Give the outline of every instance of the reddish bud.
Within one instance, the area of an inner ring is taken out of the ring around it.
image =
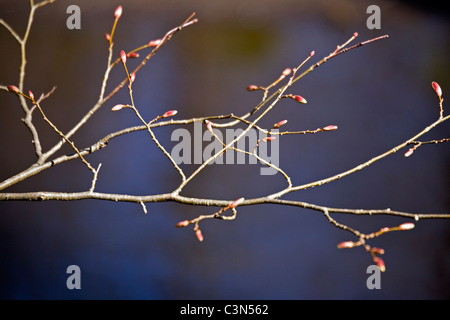
[[[307,100],[301,96],[299,95],[294,95],[292,98],[296,101],[300,103],[302,103],[306,104],[307,102]]]
[[[123,108],[127,106],[122,104],[118,104],[114,106],[114,108],[113,106],[111,110],[113,111],[117,111],[122,109]]]
[[[403,155],[406,157],[408,157],[413,154],[414,150],[415,149],[411,148]]]
[[[202,242],[204,238],[203,237],[202,233],[200,229],[197,229],[195,232],[195,234],[197,238],[200,242]]]
[[[284,76],[288,76],[292,71],[292,69],[291,68],[287,68],[283,70],[282,75]]]
[[[309,56],[311,57],[314,56],[315,52],[316,51],[311,51]]]
[[[148,46],[153,47],[155,47],[159,45],[162,41],[162,39],[157,39],[155,40],[151,40],[148,44]]]
[[[32,91],[29,91],[29,97],[32,99],[30,100],[34,100],[34,95]]]
[[[432,87],[438,96],[440,99],[442,95],[442,91],[438,83],[433,81],[432,83]]]
[[[119,5],[116,9],[115,8],[114,15],[115,19],[119,19],[121,16],[123,11],[122,6]]]
[[[206,120],[205,119],[206,126],[209,131],[212,132],[212,125],[210,121]]]
[[[280,127],[288,122],[288,120],[284,120],[280,121],[273,125],[275,126],[272,127],[276,128],[279,128]]]
[[[19,93],[20,93],[20,92],[19,88],[13,85],[8,85],[7,88],[10,92]]]
[[[177,115],[177,110],[172,110],[165,112],[162,117],[164,118],[174,116],[176,113]]]
[[[384,261],[379,257],[374,257],[373,259],[375,263],[376,263],[379,268],[381,272],[384,272],[386,269]]]
[[[253,91],[258,90],[258,86],[254,85],[250,85],[246,88],[248,92],[249,91]]]
[[[105,33],[105,35],[104,36],[107,41],[110,41],[111,39],[111,37],[109,33]]]
[[[338,126],[334,125],[329,125],[327,126],[322,128],[323,131],[330,131],[338,129]]]
[[[400,225],[397,227],[401,230],[409,230],[414,228],[415,227],[414,223],[404,223]]]
[[[176,224],[177,229],[178,228],[185,227],[188,225],[189,225],[190,221],[186,220],[182,221],[181,221]]]
[[[139,57],[139,53],[134,52],[132,53],[127,54],[127,57],[130,58],[137,58]]]
[[[229,208],[234,208],[243,203],[245,199],[246,198],[239,198],[228,205]]]
[[[122,50],[121,49],[120,56],[121,60],[123,64],[125,64],[127,59],[127,57],[126,53]]]
[[[384,254],[385,251],[383,250],[385,249],[374,247],[370,250],[375,254]]]
[[[276,137],[264,137],[262,140],[263,142],[272,141],[276,139]]]
[[[354,38],[358,37],[358,33],[356,32],[354,32],[353,36]]]
[[[342,248],[351,248],[355,246],[355,243],[351,241],[346,241],[339,243],[337,246],[337,248],[341,249]]]
[[[133,83],[134,82],[136,77],[135,73],[132,73],[130,76],[130,83]]]

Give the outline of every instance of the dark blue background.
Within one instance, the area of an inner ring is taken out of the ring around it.
[[[287,67],[294,67],[315,49],[314,63],[358,31],[360,41],[388,33],[391,37],[335,58],[294,85],[289,92],[303,95],[309,102],[305,105],[282,100],[262,124],[266,126],[287,118],[286,130],[305,130],[336,123],[340,129],[328,134],[283,136],[280,143],[280,164],[297,185],[321,179],[352,168],[412,137],[437,118],[439,108],[430,81],[440,82],[445,98],[449,89],[450,31],[448,17],[439,10],[424,10],[397,2],[339,1],[60,1],[38,10],[28,45],[28,63],[25,87],[38,95],[57,85],[54,95],[43,103],[48,116],[63,131],[67,131],[96,103],[106,62],[107,44],[103,36],[111,30],[113,11],[119,3],[125,8],[115,36],[115,58],[121,49],[129,50],[160,37],[195,11],[200,23],[180,32],[138,73],[134,88],[135,102],[146,120],[171,109],[178,109],[177,119],[230,113],[243,114],[257,104],[261,95],[244,91],[249,84],[268,85]],[[448,299],[450,295],[450,224],[446,220],[420,220],[412,231],[390,233],[369,243],[385,249],[386,272],[382,274],[382,290],[368,290],[366,284],[371,257],[363,249],[337,250],[336,244],[356,238],[332,226],[320,212],[272,205],[239,208],[236,221],[207,221],[200,224],[206,240],[199,244],[191,228],[175,229],[176,222],[211,213],[215,209],[170,203],[149,204],[146,216],[139,205],[88,200],[73,202],[0,202],[0,297],[4,299]],[[387,209],[418,213],[449,213],[449,145],[422,146],[411,158],[404,158],[404,150],[342,180],[284,197],[334,207]],[[93,166],[102,163],[96,191],[144,195],[170,192],[180,183],[178,174],[143,131],[112,140],[105,149],[88,157]],[[182,192],[188,196],[228,199],[259,197],[285,187],[281,176],[259,176],[259,165],[211,165]],[[35,158],[28,131],[21,122],[21,110],[14,95],[0,91],[1,179],[5,179],[30,166]],[[54,167],[4,191],[83,191],[89,188],[92,175],[79,160]],[[110,112],[112,105],[130,101],[125,89],[108,102],[73,139],[82,149],[111,132],[139,123],[130,111]],[[0,27],[0,64],[2,85],[18,83],[19,48],[9,33]],[[367,233],[408,221],[392,217],[359,217],[337,214],[333,218]],[[22,34],[28,14],[27,2],[1,1],[0,16]],[[72,3],[81,6],[81,30],[66,29],[66,7]],[[60,139],[35,113],[35,118],[45,151]],[[73,263],[81,267],[81,290],[66,289],[66,268]],[[381,7],[381,30],[368,30],[366,8],[373,3]],[[154,131],[169,151],[175,143],[169,140],[174,127],[166,127]],[[447,123],[431,131],[423,140],[449,137],[450,129]],[[109,91],[124,77],[119,67],[112,73]],[[66,145],[58,154],[72,153]],[[183,166],[189,174],[196,166]]]

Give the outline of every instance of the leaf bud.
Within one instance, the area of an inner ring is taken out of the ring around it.
[[[166,112],[165,112],[162,117],[164,118],[174,116],[176,113],[177,115],[177,110],[170,110]]]
[[[148,46],[153,47],[155,47],[159,45],[162,41],[162,39],[157,39],[155,40],[151,40],[148,44]]]
[[[197,229],[195,232],[195,234],[198,240],[201,242],[205,239],[204,238],[200,229]]]
[[[351,248],[355,246],[355,243],[351,241],[346,241],[339,243],[337,246],[337,248],[341,249],[344,248]]]
[[[306,104],[307,102],[307,100],[301,96],[299,95],[294,95],[292,98],[296,101],[300,103]]]
[[[228,205],[228,208],[234,208],[243,203],[245,199],[246,198],[241,197],[243,198],[240,198],[234,201]]]
[[[379,257],[374,257],[373,260],[379,268],[381,272],[384,272],[386,269],[384,261]]]
[[[20,93],[20,92],[19,88],[13,85],[8,85],[7,88],[10,92],[19,93]]]
[[[121,50],[120,55],[121,60],[123,64],[125,64],[127,59],[127,56],[124,50]]]
[[[284,76],[288,76],[292,71],[292,69],[291,68],[287,68],[283,70],[282,75]]]
[[[338,129],[338,126],[334,125],[329,125],[327,126],[322,128],[323,131],[330,131]]]
[[[181,221],[176,224],[177,229],[178,228],[185,227],[190,224],[190,221],[186,220],[182,221]]]
[[[442,91],[441,88],[438,83],[433,81],[432,83],[432,87],[440,99],[441,99],[442,95]]]
[[[414,148],[410,148],[404,155],[406,157],[408,157],[412,155],[414,151]]]
[[[280,121],[275,124],[274,124],[273,128],[278,128],[280,127],[288,122],[288,120],[283,120],[281,121]]]
[[[404,223],[400,225],[397,227],[401,230],[409,230],[414,228],[415,227],[414,223]]]
[[[115,9],[114,14],[115,19],[119,19],[121,17],[123,10],[122,6],[120,5]]]
[[[113,111],[117,111],[122,109],[123,108],[127,106],[122,104],[118,104],[114,106],[114,108],[113,106],[111,110]]]

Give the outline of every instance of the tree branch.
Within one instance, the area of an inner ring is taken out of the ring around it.
[[[160,121],[161,119],[174,116],[178,111],[171,110],[148,121],[142,116],[134,102],[132,86],[137,74],[164,44],[178,32],[198,22],[193,13],[180,25],[169,30],[161,39],[153,40],[127,53],[122,50],[119,57],[114,60],[113,43],[115,31],[122,13],[122,6],[118,7],[114,14],[114,22],[110,33],[105,35],[109,45],[105,72],[101,81],[99,97],[94,106],[65,134],[45,115],[41,102],[50,96],[54,89],[41,97],[36,101],[32,92],[24,93],[24,86],[26,63],[26,46],[36,9],[55,1],[45,0],[36,4],[31,0],[27,27],[23,38],[8,24],[0,18],[0,24],[6,28],[21,46],[21,59],[18,85],[0,86],[0,90],[7,91],[17,95],[25,115],[24,122],[32,135],[37,161],[28,168],[0,183],[0,190],[4,190],[51,167],[71,160],[80,159],[93,174],[89,190],[80,192],[66,192],[40,191],[20,193],[0,192],[0,201],[76,201],[89,199],[138,203],[147,214],[146,203],[161,202],[174,202],[187,205],[214,207],[220,208],[211,214],[200,215],[196,218],[179,222],[176,227],[184,227],[193,224],[195,234],[200,242],[204,239],[199,224],[209,219],[234,220],[240,207],[267,204],[298,207],[322,213],[331,224],[358,237],[357,241],[348,241],[338,244],[338,248],[348,248],[360,246],[370,253],[375,263],[384,271],[385,267],[383,260],[377,256],[383,253],[383,249],[371,247],[366,242],[387,232],[409,230],[414,227],[414,223],[405,223],[399,226],[386,227],[374,232],[366,234],[335,219],[331,214],[374,215],[385,215],[413,219],[417,222],[422,219],[450,219],[450,214],[440,213],[410,213],[388,209],[361,209],[335,208],[299,201],[281,199],[284,195],[333,182],[362,170],[408,146],[413,146],[404,155],[408,157],[421,146],[449,142],[449,138],[424,141],[416,140],[449,119],[450,115],[444,115],[442,91],[436,81],[431,84],[439,99],[439,118],[409,139],[386,151],[350,169],[326,178],[300,185],[293,185],[289,173],[263,158],[259,153],[261,145],[280,138],[284,135],[325,133],[338,129],[336,125],[328,125],[314,130],[278,131],[286,123],[286,119],[276,123],[269,129],[263,128],[259,123],[284,99],[291,99],[299,103],[307,103],[306,99],[299,95],[285,93],[293,84],[320,66],[340,55],[365,45],[388,38],[386,35],[360,42],[352,46],[347,46],[359,36],[356,32],[346,41],[329,54],[299,74],[299,70],[315,55],[314,50],[297,67],[285,69],[273,82],[266,86],[249,85],[247,91],[262,91],[262,97],[259,103],[241,116],[231,114],[200,117],[188,119]],[[182,181],[172,192],[152,195],[133,195],[95,192],[101,164],[96,169],[85,159],[88,155],[106,147],[109,142],[115,138],[145,129],[158,149],[160,149],[180,175]],[[285,188],[274,193],[249,199],[240,198],[236,200],[212,199],[182,196],[180,192],[201,172],[226,151],[242,153],[277,171],[283,177],[287,184]],[[204,161],[188,177],[171,155],[157,138],[155,129],[166,126],[205,123],[208,130],[217,141],[221,149]],[[133,110],[136,117],[142,125],[127,128],[111,133],[84,149],[77,148],[71,138],[112,97],[123,88],[127,84],[131,104],[119,104],[111,108],[114,112],[128,107]],[[62,139],[44,153],[41,146],[38,133],[33,123],[32,112],[37,108],[45,121]],[[106,95],[106,88],[111,70],[121,62],[127,75],[110,93]],[[253,147],[251,152],[235,146],[252,128],[263,134]],[[243,123],[246,127],[230,142],[224,142],[212,128],[229,128]],[[141,61],[133,71],[129,72],[126,62],[128,57],[137,58],[139,52],[148,48],[153,48]],[[67,142],[75,152],[48,160]],[[223,215],[226,210],[231,210],[231,214]],[[27,102],[32,102],[32,107],[28,106]]]

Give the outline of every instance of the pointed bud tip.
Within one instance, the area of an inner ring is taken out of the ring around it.
[[[176,224],[177,229],[178,228],[185,227],[188,225],[189,225],[190,222],[187,220],[183,220],[185,221],[181,221]]]
[[[406,157],[408,157],[412,155],[414,151],[414,150],[415,149],[411,148],[403,155]]]
[[[148,46],[153,47],[155,47],[159,45],[162,41],[162,39],[157,39],[155,40],[151,40],[148,44]]]
[[[201,242],[205,239],[204,238],[200,229],[197,229],[195,232],[195,234],[198,240]]]
[[[227,206],[230,208],[234,208],[243,203],[245,199],[246,198],[241,197],[243,198],[240,198],[234,201]]]
[[[165,112],[162,117],[164,118],[169,117],[176,115],[178,111],[176,110],[170,110],[166,112]]]
[[[283,70],[282,75],[284,76],[288,76],[292,71],[292,69],[291,68],[287,68]]]
[[[124,50],[121,50],[120,55],[121,60],[123,64],[125,64],[127,59],[127,56]]]
[[[355,246],[355,243],[351,241],[346,241],[339,243],[337,246],[337,248],[341,249],[344,248],[351,248]]]
[[[130,75],[130,83],[133,83],[135,81],[136,75],[137,74],[133,73]]]
[[[209,131],[212,132],[212,125],[210,121],[206,120],[205,119],[206,126]]]
[[[375,254],[383,254],[385,253],[384,249],[375,247],[374,247],[370,250]]]
[[[439,98],[441,98],[442,94],[442,92],[441,88],[438,83],[433,81],[432,83],[432,87],[434,91],[435,91]]]
[[[284,120],[280,121],[273,125],[275,126],[272,127],[276,128],[279,128],[280,127],[288,122],[288,120]]]
[[[248,92],[249,91],[254,91],[258,89],[259,88],[255,85],[250,85],[246,88]]]
[[[401,230],[410,230],[414,228],[415,227],[414,223],[404,223],[400,225],[397,227]]]
[[[13,85],[8,85],[7,87],[8,91],[16,93],[19,93],[20,92],[19,88]]]
[[[384,272],[386,269],[385,264],[383,260],[384,259],[382,259],[378,257],[374,257],[373,260],[379,268],[381,272]]]
[[[120,5],[115,9],[114,14],[115,19],[119,19],[121,17],[123,10],[122,6]]]
[[[294,95],[292,98],[296,101],[300,103],[306,104],[307,102],[307,100],[301,96],[299,95]]]
[[[322,128],[323,131],[330,131],[338,129],[338,126],[334,125],[329,125],[327,126]]]
[[[113,106],[111,110],[113,111],[117,111],[120,110],[126,106],[127,105],[120,104],[115,105],[114,108]]]
[[[262,140],[263,142],[272,141],[276,139],[277,138],[272,136],[270,137],[264,137]]]
[[[139,57],[139,53],[134,52],[132,53],[127,54],[127,57],[130,58],[137,58]]]

